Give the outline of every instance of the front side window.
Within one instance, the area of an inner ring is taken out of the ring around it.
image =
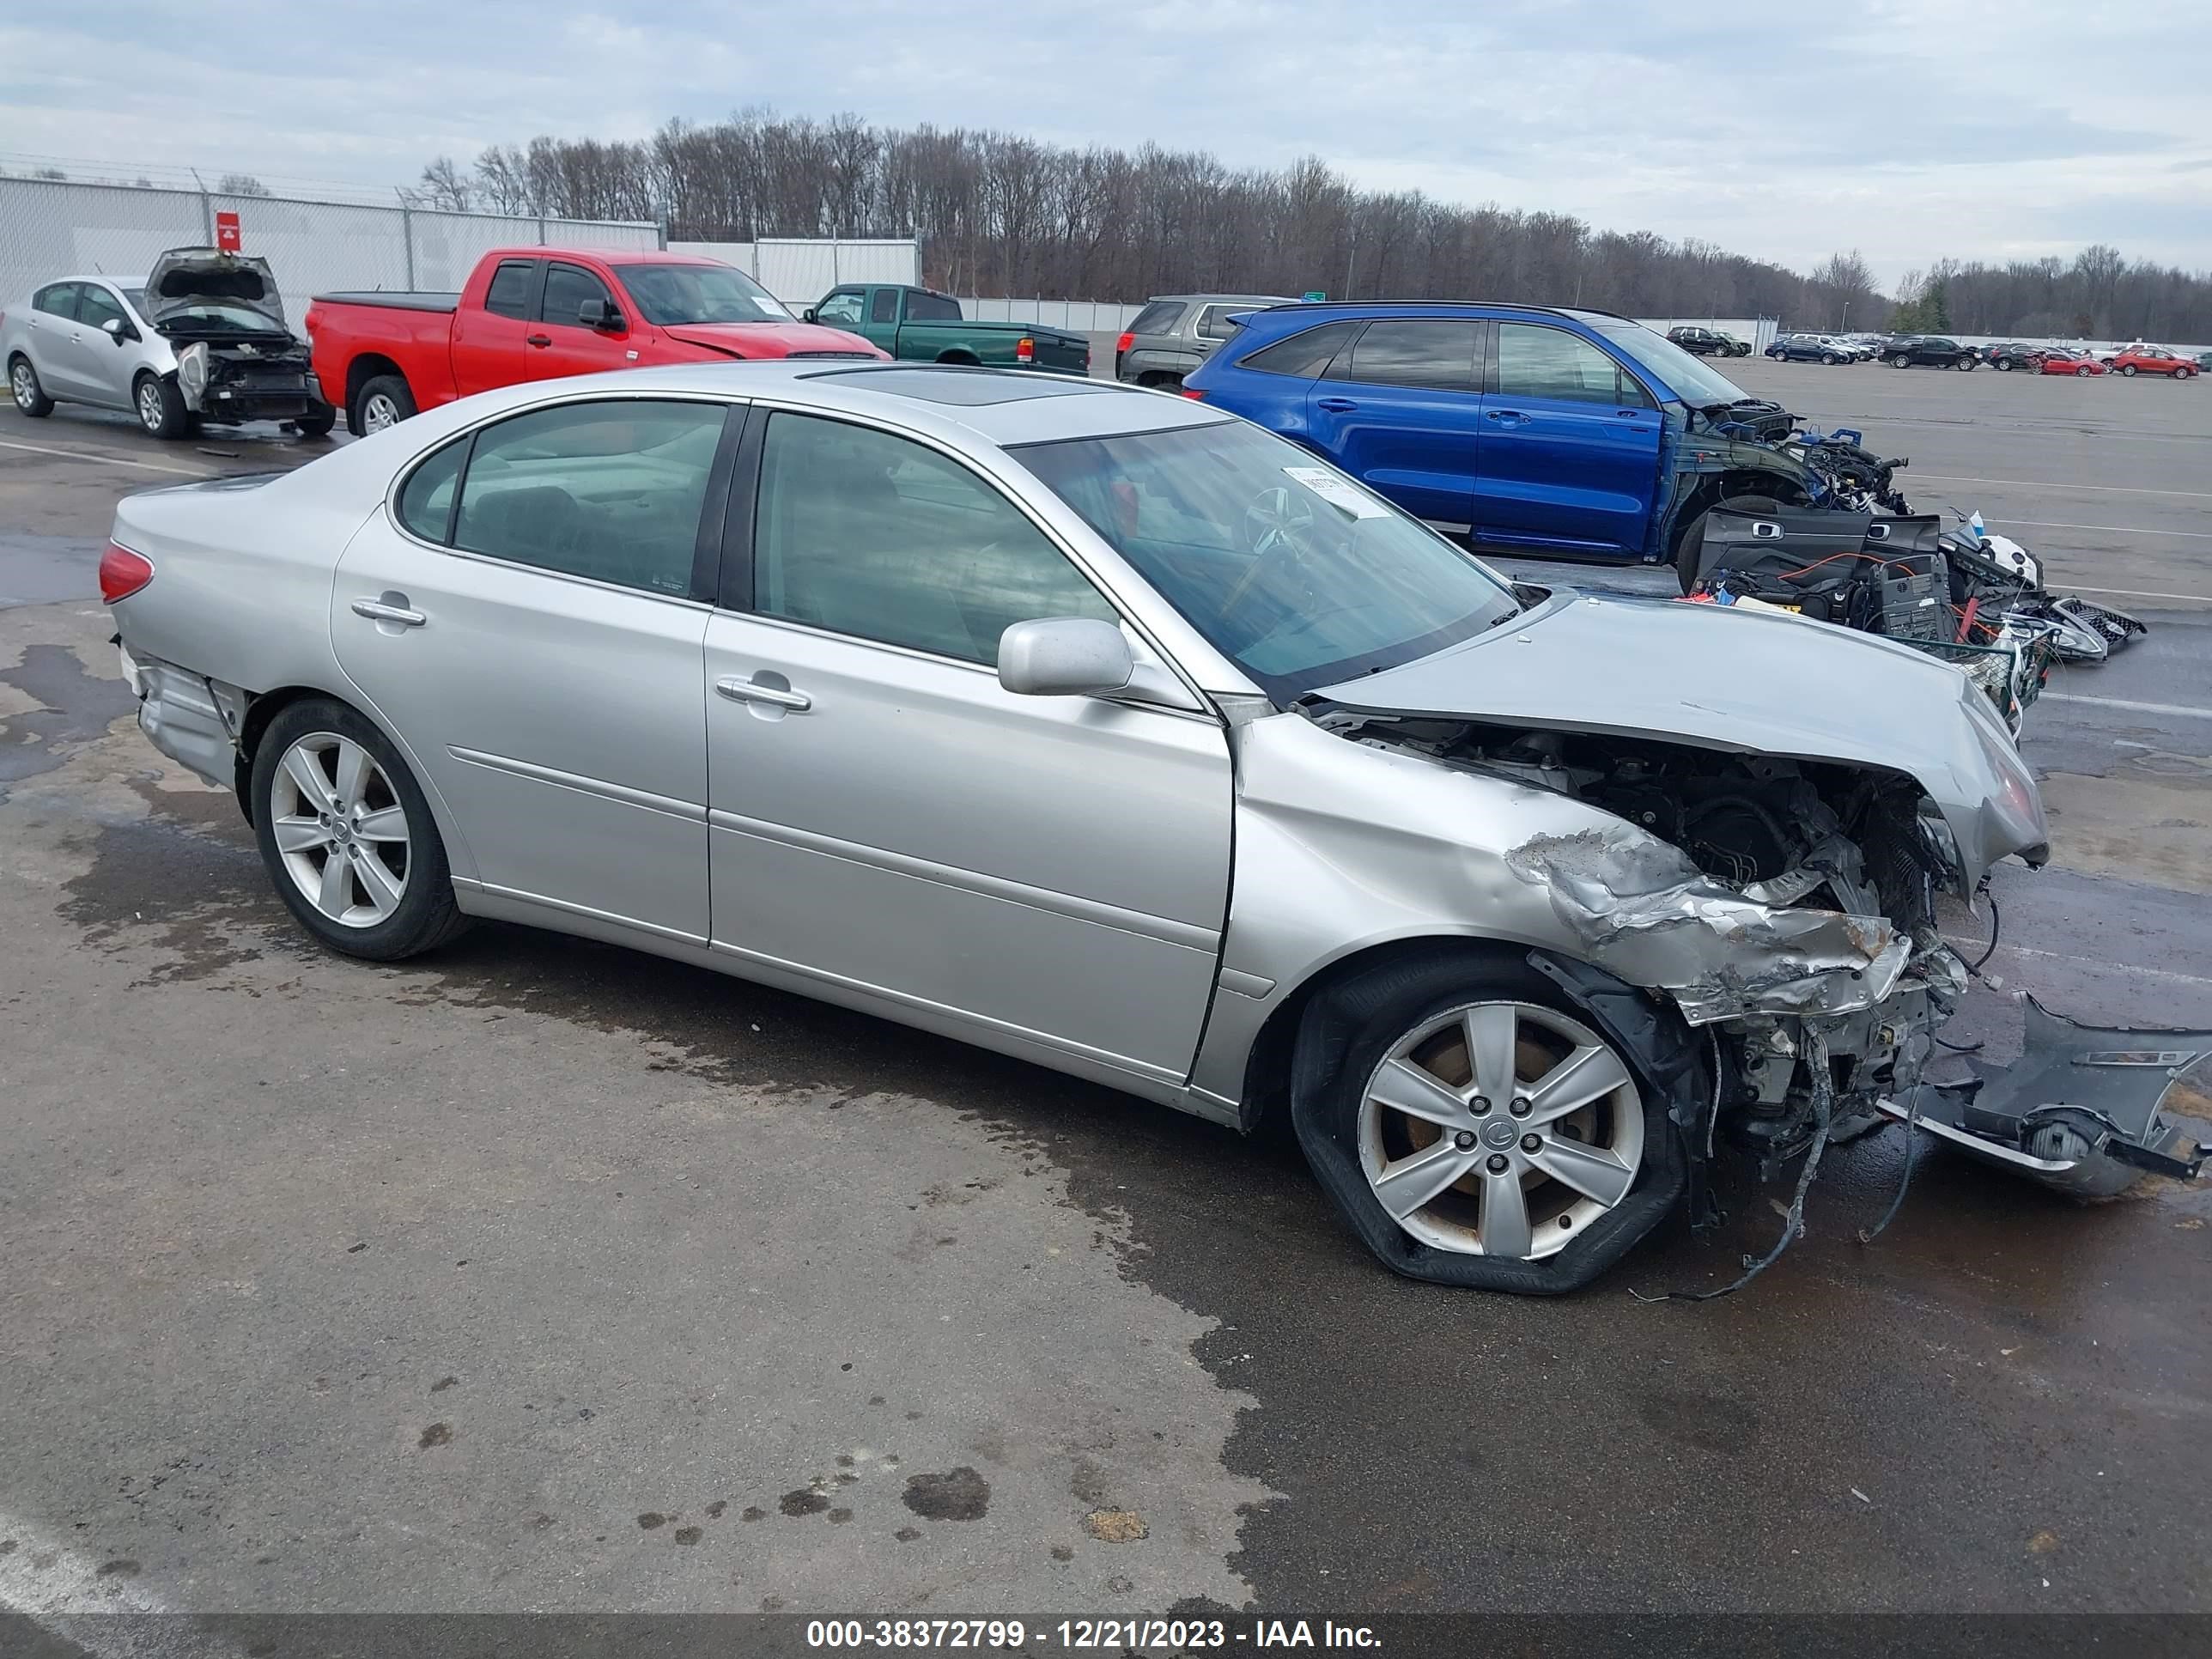
[[[498,265],[487,292],[483,309],[491,313],[520,320],[526,317],[532,270],[532,261],[506,261]],[[573,321],[575,313],[572,307],[568,319]]]
[[[945,456],[893,434],[813,416],[777,412],[766,428],[756,511],[754,547],[754,611],[864,639],[981,664],[996,662],[1000,634],[1016,622],[1070,616],[1117,621],[1115,610],[1035,525],[994,485]]]
[[[580,268],[556,263],[549,266],[540,313],[541,319],[549,323],[579,326],[582,307],[587,304],[606,304],[611,300],[606,287],[595,275]]]
[[[1370,325],[1352,349],[1348,362],[1340,356],[1330,371],[1333,378],[1430,389],[1468,392],[1473,390],[1479,325],[1472,320],[1379,320]]]
[[[823,325],[848,328],[857,327],[861,320],[863,296],[860,289],[835,290],[817,307],[817,320]]]
[[[1503,323],[1498,327],[1497,385],[1501,396],[1611,404],[1623,402],[1623,381],[1628,379],[1611,356],[1587,341],[1564,330],[1531,325]],[[1632,401],[1643,402],[1640,388],[1629,395]]]
[[[1358,321],[1338,321],[1304,330],[1286,338],[1251,352],[1238,360],[1238,367],[1295,378],[1311,379],[1324,374],[1335,357],[1364,326]]]
[[[701,517],[726,412],[721,404],[671,400],[611,399],[535,410],[479,430],[461,483],[452,544],[458,548],[556,572],[672,596],[690,594]],[[432,478],[422,498],[424,520],[435,520],[437,485]],[[426,463],[403,492],[401,513],[431,470]]]
[[[1279,701],[1374,670],[1398,665],[1480,634],[1520,612],[1509,586],[1476,559],[1285,440],[1240,421],[1149,434],[1020,446],[1008,451],[1079,514],[1204,637]]]
[[[108,322],[127,323],[127,318],[120,305],[106,289],[95,284],[85,283],[79,287],[78,318],[81,322],[97,329],[104,328]]]
[[[79,284],[64,283],[52,284],[38,291],[33,296],[32,303],[34,310],[67,319],[75,320],[77,312]]]

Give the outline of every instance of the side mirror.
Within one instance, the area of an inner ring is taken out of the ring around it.
[[[819,319],[817,307],[808,307],[802,311],[802,320],[808,324],[817,324]]]
[[[623,312],[610,301],[602,299],[585,301],[580,304],[578,320],[583,325],[605,331],[618,331],[623,328],[625,321]]]
[[[1030,696],[1099,696],[1122,690],[1129,686],[1137,669],[1132,647],[1118,626],[1101,620],[1085,618],[1050,618],[1018,623],[1003,631],[997,659],[1000,683],[1007,691]]]
[[[125,319],[111,318],[100,325],[118,347],[135,337],[135,331],[131,330]]]

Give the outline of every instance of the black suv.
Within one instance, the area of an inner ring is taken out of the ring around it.
[[[1951,368],[1971,372],[1980,361],[1975,349],[1945,337],[1894,337],[1883,343],[1881,358],[1893,367],[1901,368],[1917,366]]]
[[[1678,325],[1668,330],[1665,337],[1672,343],[1695,356],[1749,356],[1751,345],[1724,331],[1693,325]]]

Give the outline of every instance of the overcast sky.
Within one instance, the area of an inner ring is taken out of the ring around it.
[[[1481,6],[1328,0],[822,0],[742,6],[667,1],[629,11],[557,0],[520,3],[179,6],[111,0],[99,6],[19,8],[0,24],[0,152],[97,160],[121,172],[165,163],[368,185],[410,182],[440,152],[467,164],[488,143],[554,135],[644,137],[671,114],[707,122],[749,104],[819,117],[848,109],[876,124],[994,126],[1058,143],[1207,148],[1232,166],[1276,166],[1315,152],[1364,185],[1579,214],[1598,227],[1702,239],[1802,269],[1836,248],[1861,248],[1885,283],[1942,253],[1988,258],[2070,252],[2093,240],[2197,270],[2212,265],[2212,6],[2033,0],[1939,0],[1656,7],[1620,0],[1487,0]]]

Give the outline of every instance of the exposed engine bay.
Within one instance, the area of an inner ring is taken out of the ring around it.
[[[272,271],[265,260],[208,248],[179,248],[161,254],[148,280],[144,300],[150,323],[176,349],[176,386],[186,412],[204,421],[228,423],[258,419],[297,420],[307,429],[328,431],[332,411],[311,395],[309,348],[289,331]]]

